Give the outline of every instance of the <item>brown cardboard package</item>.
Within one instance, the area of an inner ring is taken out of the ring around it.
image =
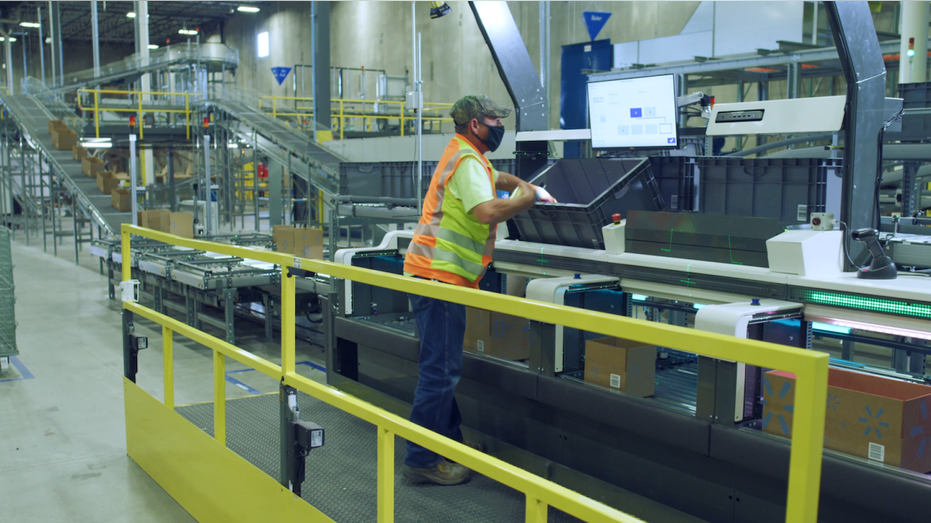
[[[529,333],[530,329],[529,320],[513,316],[466,307],[466,328],[463,346],[465,350],[514,361],[529,359]]]
[[[61,127],[66,127],[66,123],[60,120],[49,120],[48,123],[48,129],[50,134],[54,134],[55,129]]]
[[[106,171],[99,171],[97,174],[97,188],[104,194],[110,194],[114,188],[118,188],[119,181],[113,177],[113,173]]]
[[[277,225],[273,227],[273,240],[275,243],[277,252],[293,253],[294,238],[293,234],[294,232],[294,228],[286,225]]]
[[[132,205],[130,198],[130,189],[117,189],[112,189],[111,196],[111,203],[113,207],[122,212],[131,211]]]
[[[302,258],[315,259],[323,259],[323,229],[296,227],[285,225],[273,226],[273,241],[276,243],[278,252],[286,252]]]
[[[824,447],[922,473],[931,473],[931,387],[838,369],[830,368],[829,372],[826,411]],[[793,374],[781,371],[771,371],[764,374],[763,387],[764,391],[763,432],[789,437],[792,429],[795,393],[795,378]]]
[[[656,347],[620,338],[607,337],[585,341],[585,360],[584,381],[602,386],[619,390],[629,395],[644,397],[653,395],[655,386],[655,375]]]
[[[77,144],[77,134],[73,131],[65,127],[57,127],[52,132],[52,146],[59,150],[72,150]]]
[[[98,158],[91,156],[89,156],[82,159],[82,172],[89,177],[96,178],[98,171],[102,170],[103,162]]]
[[[323,233],[322,229],[316,228],[295,228],[293,231],[293,248],[292,253],[301,258],[314,259],[323,259]]]
[[[73,160],[78,161],[82,161],[87,155],[87,149],[79,145],[75,145],[72,149],[73,156]]]
[[[149,210],[141,212],[141,221],[138,222],[140,226],[163,232],[168,232],[170,225],[170,210]]]
[[[186,238],[193,238],[193,213],[170,212],[169,233]]]

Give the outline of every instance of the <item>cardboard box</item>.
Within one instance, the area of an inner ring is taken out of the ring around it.
[[[91,156],[89,156],[82,159],[82,172],[89,177],[96,178],[98,171],[102,171],[103,162],[98,158]]]
[[[277,225],[272,227],[273,231],[273,240],[276,245],[276,251],[280,252],[293,253],[294,237],[294,227],[285,225]]]
[[[48,129],[50,134],[54,134],[55,129],[62,127],[67,127],[64,121],[58,120],[48,120]]]
[[[119,188],[111,190],[111,203],[114,208],[122,212],[131,211],[132,205],[130,193],[130,189],[117,189]]]
[[[141,213],[141,221],[138,222],[140,226],[163,232],[169,232],[170,226],[170,210],[148,210]]]
[[[310,228],[296,227],[285,225],[273,226],[273,240],[276,244],[278,252],[284,252],[292,254],[299,257],[311,259],[323,259],[323,233],[322,229],[316,228]]]
[[[87,149],[79,145],[76,145],[72,148],[73,158],[76,161],[82,161],[87,155]]]
[[[52,134],[52,146],[59,150],[72,150],[77,144],[77,133],[65,127],[58,127],[53,130]]]
[[[189,238],[193,238],[193,221],[194,217],[192,213],[172,212],[169,219],[169,233],[182,237]]]
[[[514,361],[529,359],[529,339],[530,325],[528,319],[466,307],[466,329],[463,347],[467,351],[480,353],[490,356]]]
[[[104,194],[110,194],[114,188],[118,188],[119,181],[113,178],[113,173],[106,171],[100,171],[97,175],[97,188]]]
[[[584,381],[621,391],[634,396],[644,397],[653,395],[655,387],[655,366],[657,350],[656,346],[645,345],[641,343],[619,338],[607,337],[585,341],[585,358]]]
[[[931,471],[931,387],[856,372],[829,368],[824,447],[922,473]],[[795,378],[793,374],[781,371],[769,371],[763,377],[764,406],[763,411],[763,432],[787,437],[791,436],[795,390]]]
[[[293,231],[293,249],[291,252],[296,256],[309,259],[323,259],[323,233],[322,229],[316,228],[295,228]]]

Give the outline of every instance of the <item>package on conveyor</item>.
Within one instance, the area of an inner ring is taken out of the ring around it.
[[[92,156],[88,156],[82,159],[82,172],[86,175],[91,178],[96,178],[98,172],[102,170],[103,165],[103,161],[99,158]]]
[[[824,437],[824,447],[867,459],[922,473],[931,471],[931,387],[853,371],[829,368]],[[763,432],[791,438],[793,423],[795,396],[795,375],[782,371],[770,371],[763,374]]]
[[[466,351],[485,354],[485,355],[513,361],[525,360],[529,358],[530,321],[526,319],[501,313],[466,307],[466,327],[463,346]]]
[[[50,121],[49,124],[50,132],[52,139],[52,146],[59,150],[72,150],[77,144],[77,133],[68,128],[62,121]],[[59,122],[55,126],[53,126],[53,122]]]
[[[137,222],[140,226],[163,232],[165,232],[187,238],[193,238],[193,214],[184,212],[172,212],[162,209],[160,210],[152,210],[140,211]]]
[[[56,128],[63,127],[67,127],[64,121],[60,120],[48,120],[48,129],[50,134],[54,134]]]
[[[97,188],[104,194],[111,194],[112,190],[118,187],[120,181],[114,177],[114,173],[107,171],[98,171],[97,176]]]
[[[130,197],[130,189],[124,189],[116,188],[111,191],[111,205],[120,212],[130,211],[132,208],[132,203]]]
[[[80,162],[84,158],[88,156],[87,149],[79,145],[75,145],[72,149],[73,159]]]
[[[620,391],[633,396],[645,397],[653,395],[655,390],[655,367],[658,347],[620,338],[604,337],[585,341],[585,358],[584,381]]]
[[[273,226],[273,241],[276,243],[278,252],[283,252],[290,253],[303,258],[314,259],[323,259],[323,233],[322,229],[316,228],[310,228],[296,227],[285,225]]]

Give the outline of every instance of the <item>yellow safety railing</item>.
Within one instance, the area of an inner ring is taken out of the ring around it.
[[[295,280],[288,271],[294,266],[338,278],[518,316],[534,320],[733,361],[792,372],[796,375],[796,400],[792,433],[786,516],[786,523],[813,523],[817,522],[827,388],[828,354],[650,322],[465,288],[318,260],[300,259],[287,254],[188,239],[123,223],[121,230],[122,280],[131,279],[130,241],[133,234],[165,243],[276,264],[281,269],[281,365],[276,365],[183,323],[133,302],[123,302],[123,308],[162,325],[163,333],[165,404],[173,408],[173,374],[167,371],[171,366],[171,333],[178,333],[214,351],[214,420],[216,441],[225,446],[225,357],[229,357],[309,395],[377,426],[377,522],[394,522],[394,435],[400,436],[519,491],[526,495],[526,523],[545,523],[549,505],[588,522],[634,522],[640,520],[528,472],[425,429],[334,388],[314,382],[295,373]]]
[[[347,99],[333,98],[330,102],[338,105],[338,110],[331,112],[331,122],[340,129],[340,139],[344,139],[347,120],[362,119],[364,127],[369,128],[376,120],[400,120],[400,130],[401,136],[405,136],[405,123],[416,119],[415,115],[407,114],[406,101],[390,101]],[[313,97],[265,96],[259,98],[259,110],[270,100],[272,117],[305,117],[313,115],[313,107],[299,105],[300,102],[313,102]],[[424,107],[424,114],[421,119],[426,122],[443,123],[452,122],[451,118],[439,116],[440,112],[451,107],[449,103],[434,103],[425,102]],[[363,109],[368,105],[398,106],[398,114],[366,113]],[[292,106],[279,108],[278,100],[293,102]],[[363,106],[362,111],[354,110],[354,106]]]
[[[185,114],[186,139],[190,139],[190,116],[193,111],[190,108],[190,96],[202,96],[198,94],[177,92],[112,90],[92,89],[79,89],[78,106],[82,111],[94,112],[95,130],[96,137],[100,138],[100,120],[99,113],[103,111],[136,113],[140,139],[144,138],[143,111],[143,96],[157,97],[166,96],[184,96],[184,109],[160,108],[161,107],[148,108],[149,112],[156,112],[180,114]],[[137,107],[100,107],[100,95],[136,95]],[[82,105],[81,93],[92,93],[94,101],[93,107],[86,107]]]

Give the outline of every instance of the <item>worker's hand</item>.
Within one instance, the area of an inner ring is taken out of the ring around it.
[[[511,198],[519,209],[524,210],[531,208],[535,204],[537,197],[534,186],[522,180],[518,182],[518,186],[515,190]]]
[[[541,187],[532,184],[528,184],[535,190],[537,196],[537,200],[548,203],[558,203],[558,201],[547,191]]]

